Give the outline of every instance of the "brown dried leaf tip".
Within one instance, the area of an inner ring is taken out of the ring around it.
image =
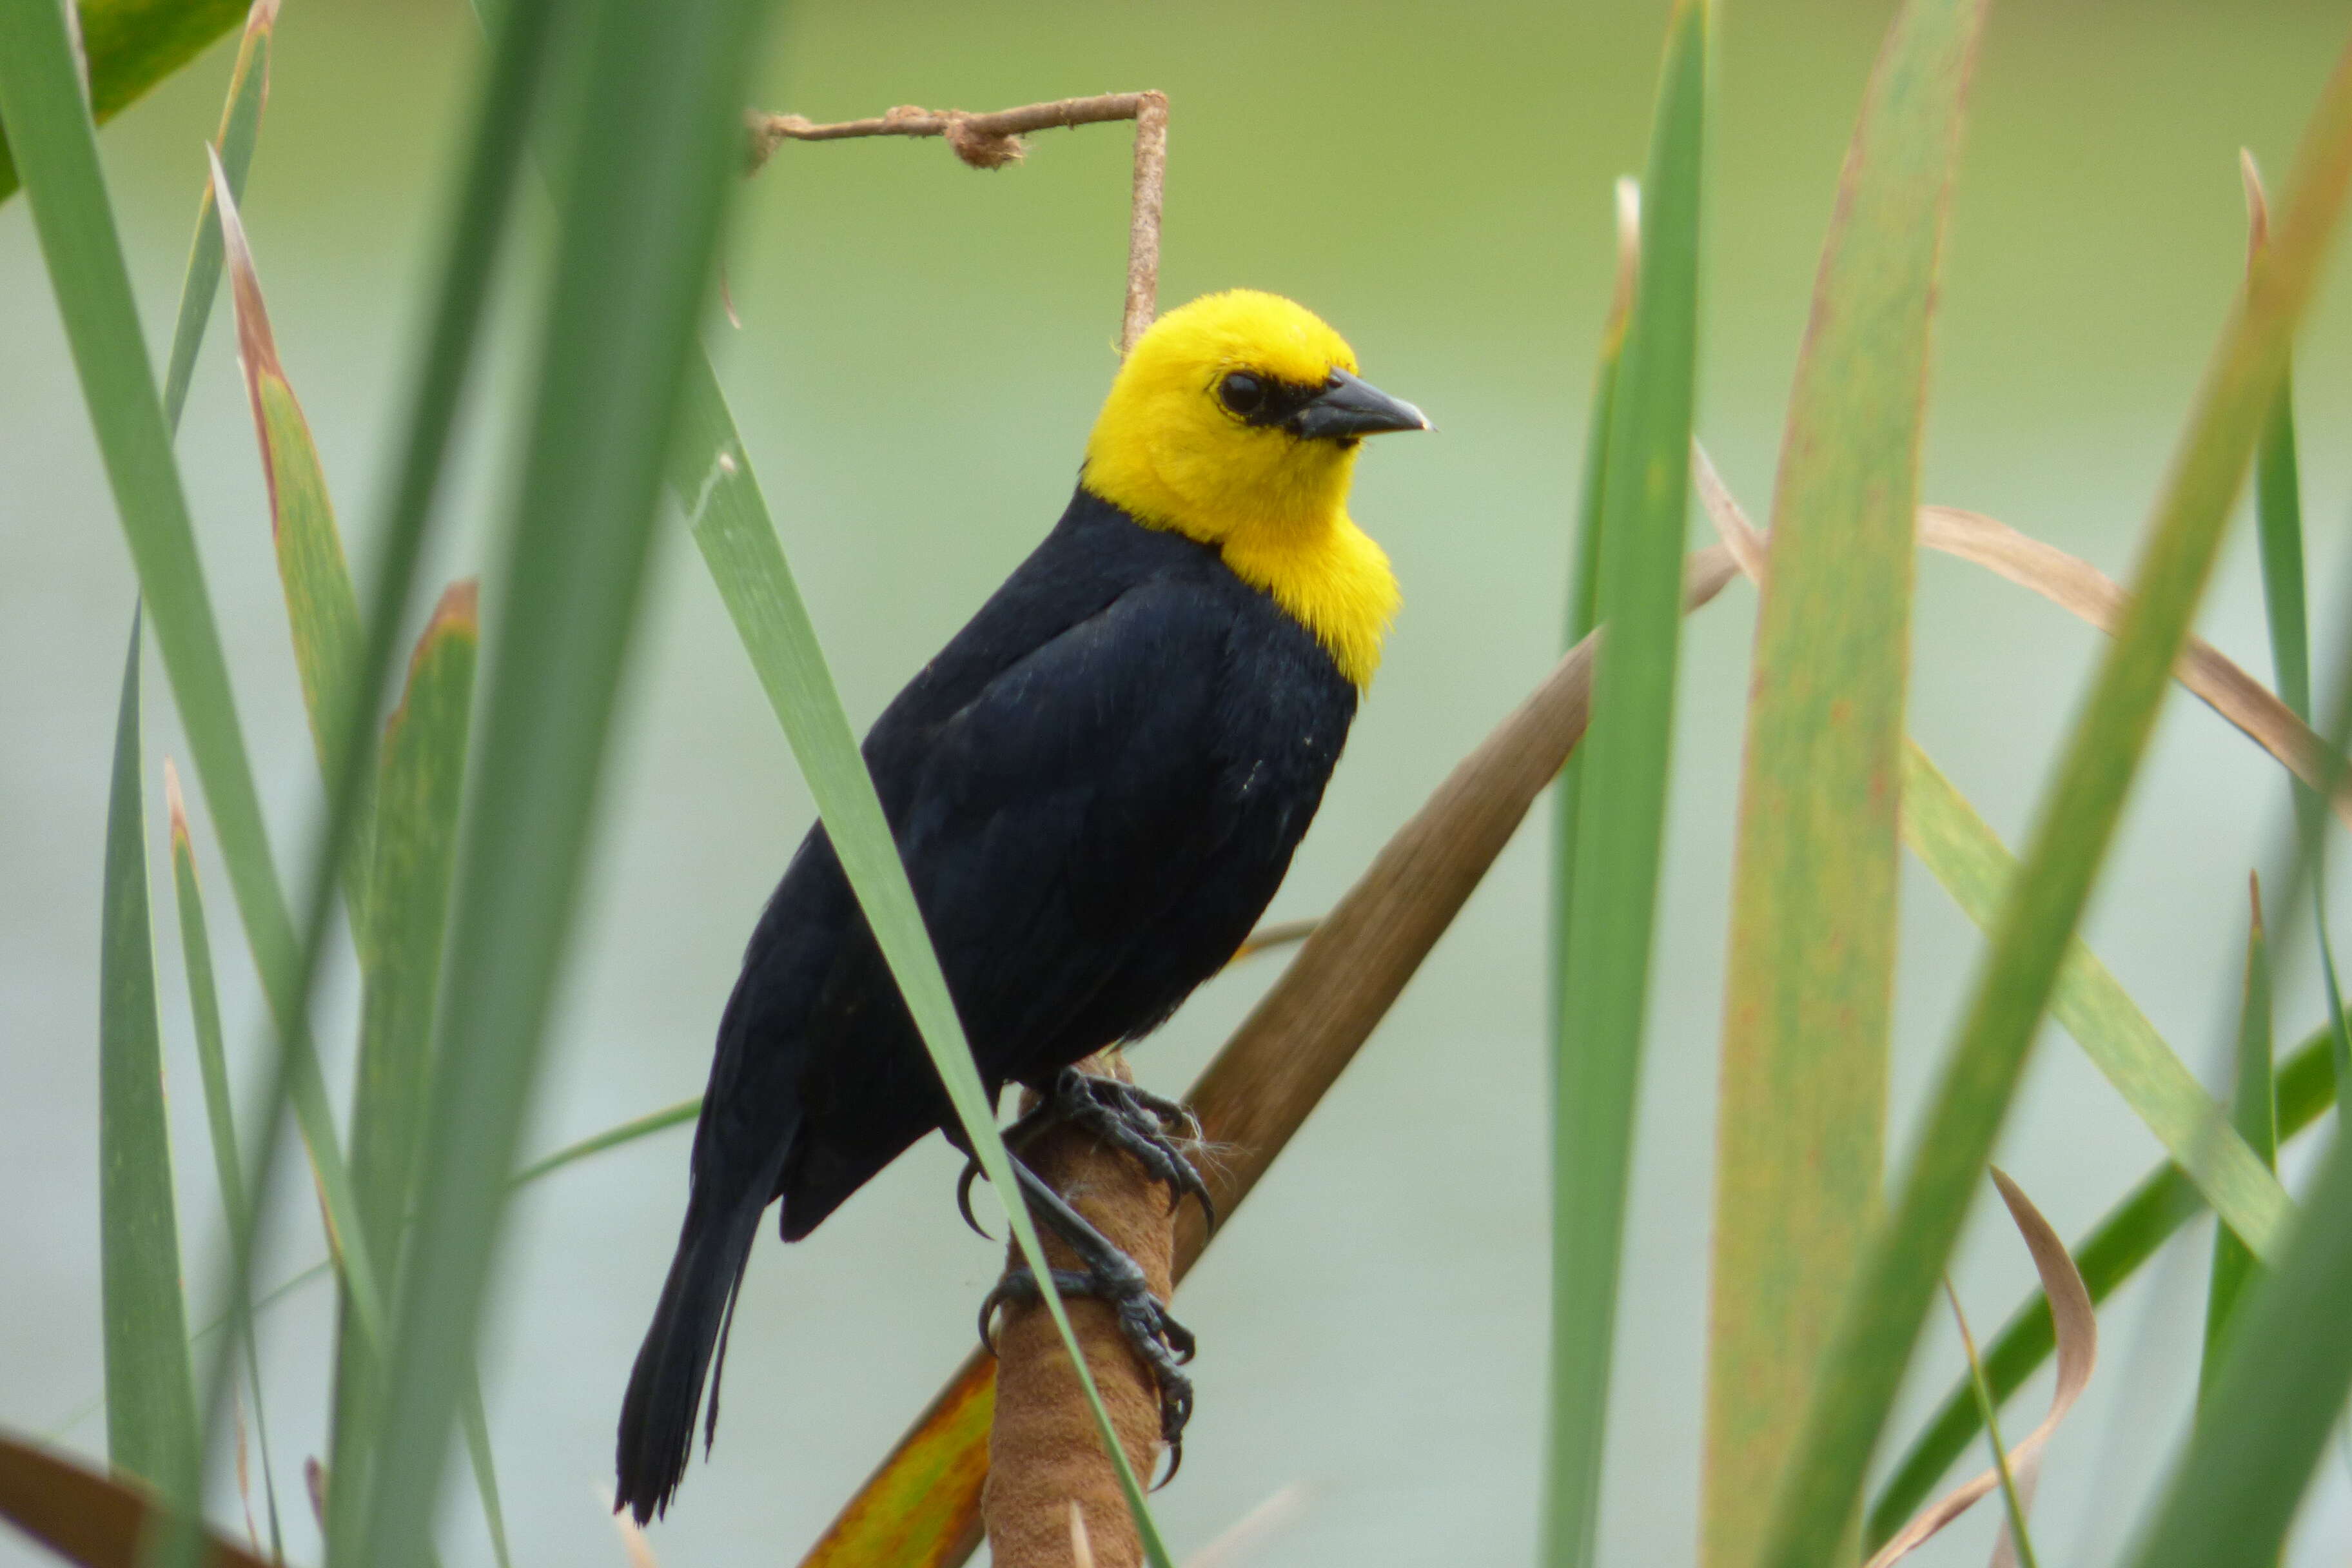
[[[206,152],[211,170],[214,201],[217,209],[231,280],[238,337],[238,353],[249,383],[264,374],[284,378],[248,242],[216,150],[207,142]]]

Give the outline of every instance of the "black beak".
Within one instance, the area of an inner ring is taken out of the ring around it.
[[[1347,372],[1334,370],[1326,387],[1285,422],[1286,427],[1303,438],[1350,441],[1364,435],[1390,431],[1425,430],[1433,427],[1422,412],[1412,405],[1390,395]]]

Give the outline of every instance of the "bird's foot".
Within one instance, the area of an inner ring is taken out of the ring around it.
[[[1055,1288],[1061,1297],[1084,1296],[1104,1300],[1115,1308],[1122,1335],[1151,1371],[1159,1393],[1160,1436],[1171,1457],[1166,1479],[1172,1479],[1181,1458],[1181,1436],[1193,1409],[1192,1381],[1179,1369],[1192,1360],[1197,1347],[1194,1335],[1172,1317],[1150,1289],[1140,1269],[1122,1254],[1112,1253],[1122,1268],[1052,1270]],[[1035,1303],[1043,1298],[1034,1272],[1017,1264],[1006,1270],[980,1309],[981,1340],[993,1352],[992,1321],[999,1309],[1011,1303]]]
[[[1214,1204],[1192,1159],[1202,1142],[1202,1125],[1188,1106],[1125,1082],[1066,1067],[1057,1076],[1046,1103],[1055,1108],[1058,1120],[1083,1127],[1108,1145],[1136,1159],[1152,1179],[1170,1187],[1171,1209],[1189,1195],[1200,1202],[1208,1228],[1213,1230],[1217,1218]]]
[[[1114,1079],[1091,1075],[1073,1066],[1058,1072],[1050,1093],[1004,1131],[1004,1142],[1016,1157],[1044,1131],[1066,1123],[1083,1127],[1105,1143],[1135,1158],[1151,1178],[1170,1187],[1171,1209],[1189,1194],[1200,1202],[1208,1229],[1214,1230],[1218,1217],[1213,1201],[1191,1156],[1203,1142],[1201,1123],[1187,1105]],[[970,1200],[973,1184],[983,1173],[976,1155],[969,1157],[958,1182],[957,1202],[965,1224],[985,1238],[988,1235],[974,1215]]]

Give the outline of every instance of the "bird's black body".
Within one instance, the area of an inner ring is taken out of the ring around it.
[[[1355,711],[1358,692],[1309,631],[1226,567],[1215,546],[1145,526],[1082,487],[1051,534],[887,709],[865,741],[866,755],[978,1063],[992,1093],[1011,1081],[1039,1084],[1098,1048],[1150,1033],[1234,952],[1275,892],[1318,804]],[[684,1468],[701,1389],[762,1212],[780,1198],[782,1237],[797,1240],[927,1131],[955,1123],[914,1026],[820,825],[803,841],[756,928],[723,1020],[693,1153],[690,1202],[676,1260],[629,1388],[620,1435],[621,1501],[645,1516],[666,1501]]]

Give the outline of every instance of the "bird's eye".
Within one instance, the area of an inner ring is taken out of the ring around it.
[[[1218,395],[1224,406],[1235,414],[1247,417],[1262,409],[1266,400],[1266,386],[1259,377],[1244,372],[1234,372],[1224,376],[1218,385]]]

